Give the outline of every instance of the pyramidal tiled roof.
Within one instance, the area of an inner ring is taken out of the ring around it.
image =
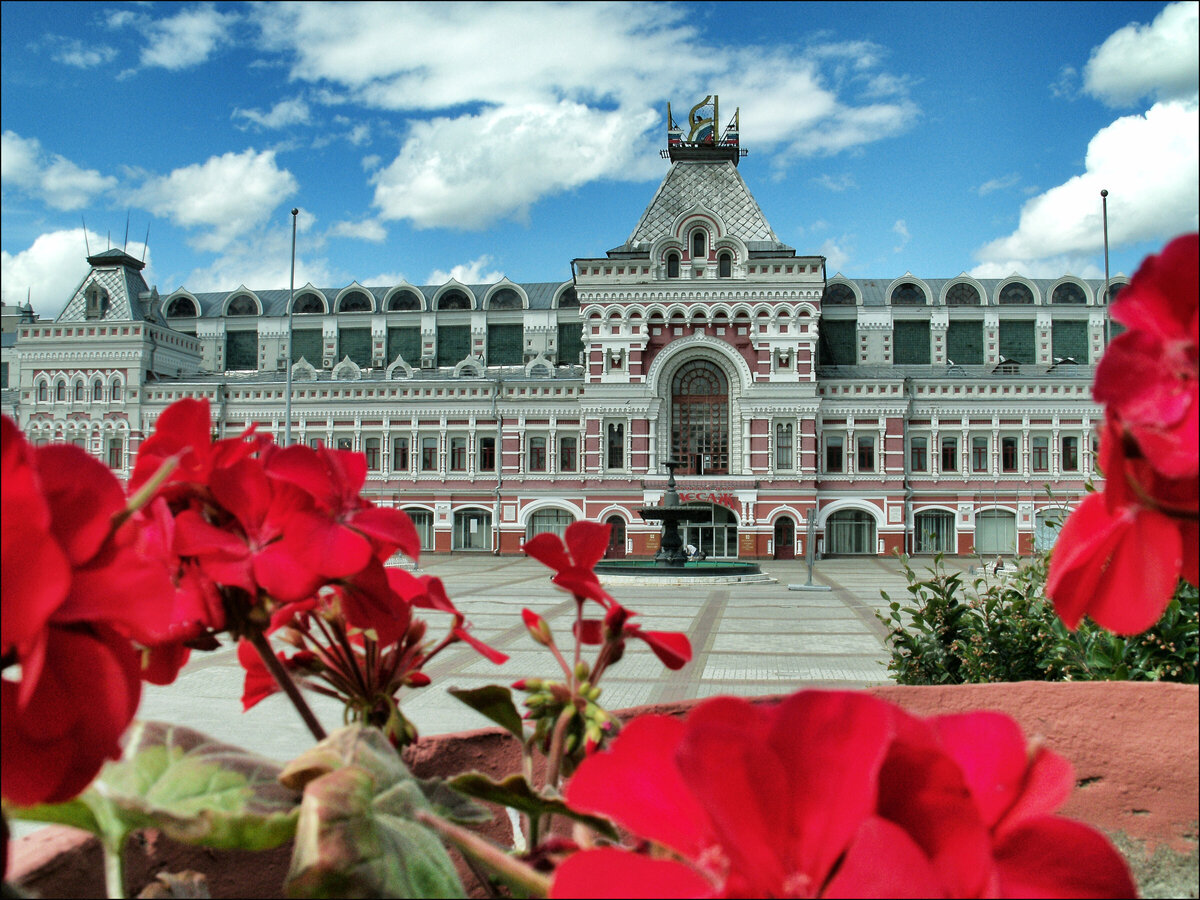
[[[729,161],[676,161],[672,165],[624,246],[618,250],[640,249],[667,233],[675,219],[682,213],[697,206],[702,206],[718,214],[723,221],[728,233],[750,244],[769,245],[770,249],[791,250],[779,241],[735,165]]]
[[[108,304],[100,320],[107,321],[121,321],[140,320],[145,318],[143,304],[139,302],[141,295],[149,289],[140,271],[117,260],[112,266],[96,267],[84,278],[70,300],[55,320],[56,322],[81,321],[86,320],[86,291],[93,284],[98,284],[107,294]]]

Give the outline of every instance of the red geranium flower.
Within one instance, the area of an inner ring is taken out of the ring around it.
[[[553,897],[720,896],[803,897],[921,896],[1128,896],[1135,888],[1122,859],[1097,831],[1050,815],[1072,788],[1070,767],[1044,749],[1030,757],[1018,727],[1004,716],[987,713],[921,721],[882,701],[859,693],[804,691],[769,709],[734,698],[717,698],[697,706],[684,721],[655,715],[631,721],[608,751],[587,758],[567,786],[566,799],[573,808],[610,817],[630,833],[667,849],[647,856],[621,849],[588,850],[568,858],[557,870],[551,892]]]
[[[552,533],[542,533],[523,543],[522,551],[555,571],[551,582],[578,597],[595,600],[607,608],[615,604],[613,598],[604,590],[594,572],[594,566],[603,556],[609,541],[610,526],[581,519],[570,524],[565,531],[565,541]]]

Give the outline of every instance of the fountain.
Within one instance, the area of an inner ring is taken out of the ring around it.
[[[607,580],[608,576],[642,578],[660,583],[665,579],[673,580],[677,583],[704,582],[761,582],[775,580],[763,573],[756,564],[732,560],[690,560],[679,531],[679,522],[708,519],[713,511],[708,503],[682,503],[676,488],[674,471],[683,464],[677,460],[667,460],[662,464],[668,471],[667,487],[660,505],[639,508],[638,513],[646,521],[662,521],[662,529],[659,549],[652,560],[608,560],[597,563],[595,570]]]

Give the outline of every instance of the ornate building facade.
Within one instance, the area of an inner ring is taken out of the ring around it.
[[[945,553],[1022,554],[1053,539],[1053,525],[1094,476],[1093,425],[1102,415],[1090,396],[1092,374],[1113,328],[1105,303],[1127,282],[1060,278],[850,278],[826,272],[824,257],[799,254],[777,238],[739,172],[736,120],[715,140],[716,109],[708,120],[693,110],[689,139],[671,122],[669,171],[625,242],[600,257],[574,259],[569,278],[556,282],[316,287],[195,293],[182,288],[164,297],[144,282],[141,262],[116,249],[88,257],[90,270],[55,321],[21,321],[6,348],[5,405],[31,440],[76,442],[124,475],[164,407],[182,397],[208,397],[218,434],[236,434],[252,423],[283,441],[287,365],[293,370],[291,439],[365,453],[369,496],[410,513],[429,551],[517,553],[526,537],[586,518],[613,524],[612,556],[651,554],[659,528],[639,520],[637,508],[658,502],[665,488],[664,459],[677,458],[680,494],[712,506],[711,520],[687,524],[687,539],[714,557],[789,557],[803,553],[811,516],[817,551],[826,554]]]

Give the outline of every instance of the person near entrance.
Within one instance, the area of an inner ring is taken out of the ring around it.
[[[702,550],[698,549],[694,544],[688,543],[685,548],[689,561],[703,561],[706,557],[706,553]]]

